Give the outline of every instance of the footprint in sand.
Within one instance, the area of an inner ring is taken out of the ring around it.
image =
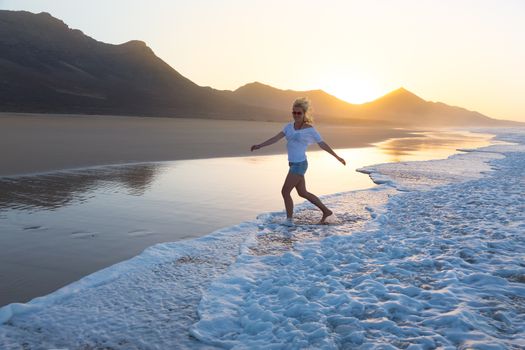
[[[93,232],[80,231],[76,231],[71,233],[71,237],[77,239],[89,239],[94,238],[99,235],[97,234],[99,233]]]
[[[37,230],[46,229],[42,226],[38,225],[33,225],[35,226],[27,226],[22,229],[24,230]]]

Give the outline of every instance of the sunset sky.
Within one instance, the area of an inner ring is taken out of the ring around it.
[[[47,12],[100,41],[118,44],[134,39],[143,40],[164,60],[179,72],[199,85],[231,90],[250,82],[258,81],[278,88],[300,90],[321,89],[349,102],[358,103],[369,101],[402,86],[427,100],[438,101],[476,111],[495,118],[525,121],[525,0],[366,0],[358,1],[214,0],[171,1],[105,0],[76,1],[54,0],[0,0],[0,9]]]

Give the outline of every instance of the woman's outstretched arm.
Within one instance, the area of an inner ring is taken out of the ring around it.
[[[337,159],[344,165],[346,165],[346,161],[342,158],[337,155],[328,144],[323,141],[322,141],[318,143],[319,147],[326,151],[332,155]]]
[[[272,144],[278,141],[285,136],[284,132],[281,131],[276,135],[260,144],[251,146],[251,151],[253,151]]]

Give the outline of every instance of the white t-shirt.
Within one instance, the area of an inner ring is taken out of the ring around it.
[[[285,135],[287,141],[288,161],[291,162],[301,162],[307,159],[306,154],[306,150],[309,144],[322,142],[322,138],[318,132],[312,127],[296,130],[294,129],[293,122],[286,124],[282,131]]]

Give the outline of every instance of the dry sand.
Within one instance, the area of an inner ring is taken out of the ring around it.
[[[278,133],[283,128],[284,123],[266,122],[145,117],[34,114],[0,113],[0,176],[18,175],[51,171],[55,170],[112,164],[235,156],[242,156],[285,153],[286,149],[283,140],[251,154],[249,146],[262,142]],[[409,131],[392,129],[328,125],[318,124],[316,126],[326,142],[333,148],[363,147],[388,138],[408,136]]]

